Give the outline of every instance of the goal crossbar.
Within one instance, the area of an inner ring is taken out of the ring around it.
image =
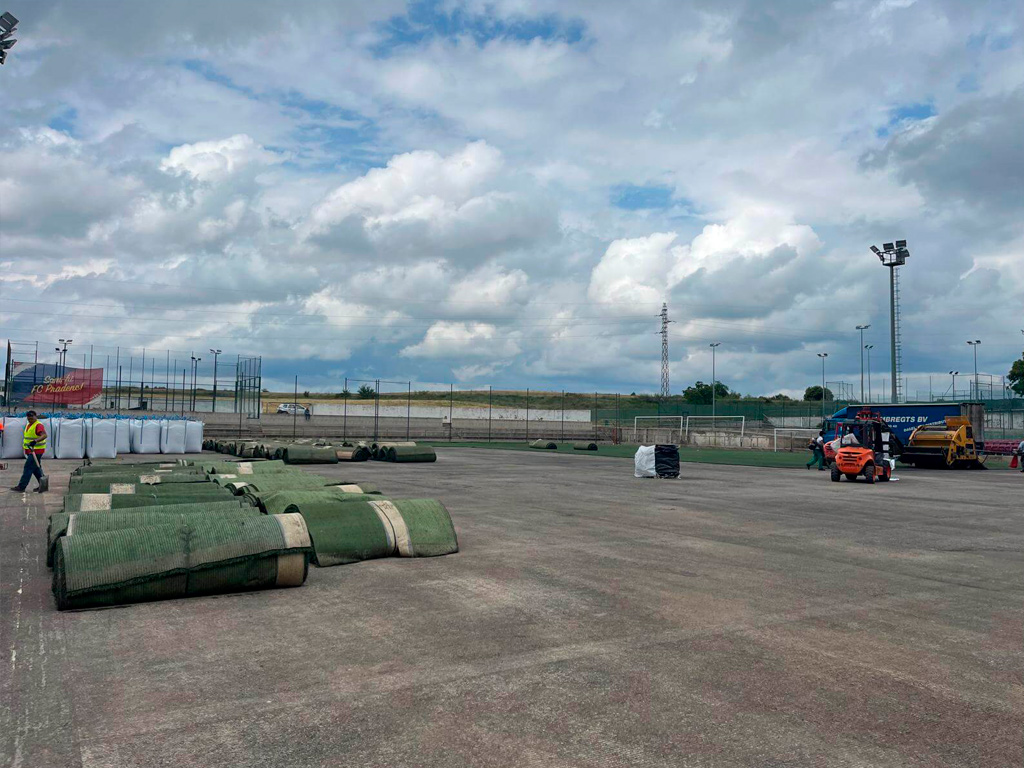
[[[685,417],[681,416],[634,416],[634,441],[638,440],[639,421],[666,421],[677,422],[679,426],[660,427],[670,429],[678,429],[681,433],[683,429],[683,421]],[[649,428],[660,428],[659,424]]]
[[[773,428],[773,452],[778,452],[778,433],[809,433],[814,435],[818,434],[819,430],[807,428]]]
[[[691,419],[692,421],[705,421],[710,420],[713,428],[715,422],[722,420],[740,420],[740,437],[742,441],[745,434],[745,416],[687,416],[685,426],[685,436],[688,440]]]

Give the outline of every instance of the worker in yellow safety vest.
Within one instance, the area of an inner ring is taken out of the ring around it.
[[[25,456],[25,463],[20,483],[10,489],[21,493],[26,490],[33,474],[40,484],[36,489],[36,493],[42,491],[41,480],[43,476],[42,467],[42,457],[45,452],[47,440],[47,434],[43,425],[37,418],[36,412],[30,410],[27,414],[27,422],[23,435],[23,448]]]

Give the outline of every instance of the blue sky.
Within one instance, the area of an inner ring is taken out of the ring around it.
[[[912,392],[974,365],[965,338],[983,338],[978,365],[985,373],[1005,374],[1023,339],[1010,308],[1024,306],[1024,224],[1018,199],[1024,164],[1018,130],[1024,115],[1024,58],[1020,4],[865,0],[837,4],[651,3],[462,1],[336,5],[308,0],[282,7],[260,2],[74,4],[45,0],[21,11],[20,40],[4,69],[6,122],[0,128],[5,227],[0,232],[0,319],[9,338],[49,341],[73,328],[83,343],[136,349],[209,347],[264,356],[267,376],[282,385],[298,373],[306,388],[338,391],[345,375],[443,385],[651,392],[659,383],[658,309],[670,305],[673,390],[710,375],[710,343],[717,342],[719,378],[744,393],[797,393],[820,376],[817,353],[828,351],[829,380],[860,381],[857,324],[868,323],[879,371],[887,341],[887,280],[867,246],[906,237],[914,253],[903,280],[905,369]],[[28,292],[38,301],[31,311],[18,298]]]

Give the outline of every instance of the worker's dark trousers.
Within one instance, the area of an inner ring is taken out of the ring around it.
[[[22,475],[18,487],[23,489],[27,488],[33,474],[39,481],[43,474],[41,467],[42,461],[42,457],[33,458],[32,454],[27,454],[25,458],[25,463]]]
[[[823,449],[819,448],[814,448],[812,458],[806,465],[808,468],[816,464],[817,464],[819,469],[825,469],[825,458]]]

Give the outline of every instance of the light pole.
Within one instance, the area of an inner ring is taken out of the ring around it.
[[[864,376],[864,330],[870,328],[870,324],[866,324],[862,325],[857,325],[856,328],[860,333],[860,380],[860,395],[861,403],[865,403]]]
[[[194,413],[196,404],[196,395],[197,373],[198,365],[201,360],[202,359],[193,355],[191,358],[192,364],[192,386],[191,409]]]
[[[716,383],[715,360],[716,349],[722,342],[710,343],[709,345],[712,351],[713,363],[712,390],[712,428],[714,430],[716,410]]]
[[[890,330],[891,352],[891,400],[894,404],[899,402],[900,379],[902,374],[901,367],[901,344],[898,275],[898,269],[905,264],[909,254],[906,240],[897,240],[893,243],[884,243],[881,251],[874,244],[870,248],[884,266],[890,269]]]
[[[210,349],[210,351],[214,356],[214,367],[213,390],[213,397],[212,412],[216,412],[217,390],[217,373],[218,357],[223,351],[219,349]]]
[[[817,353],[817,357],[821,358],[822,366],[821,404],[822,403],[821,411],[823,428],[824,428],[825,412],[825,360],[828,356],[828,353]]]
[[[867,344],[862,348],[867,351],[867,362],[868,400],[871,401],[872,397],[871,372],[870,361],[871,350],[875,346],[871,344]]]
[[[974,390],[973,399],[980,399],[978,380],[977,355],[977,346],[981,344],[981,340],[968,340],[966,343],[972,347],[974,352]]]
[[[952,396],[953,400],[956,400],[955,377],[959,374],[959,371],[955,371],[951,370],[949,372],[952,377]]]

